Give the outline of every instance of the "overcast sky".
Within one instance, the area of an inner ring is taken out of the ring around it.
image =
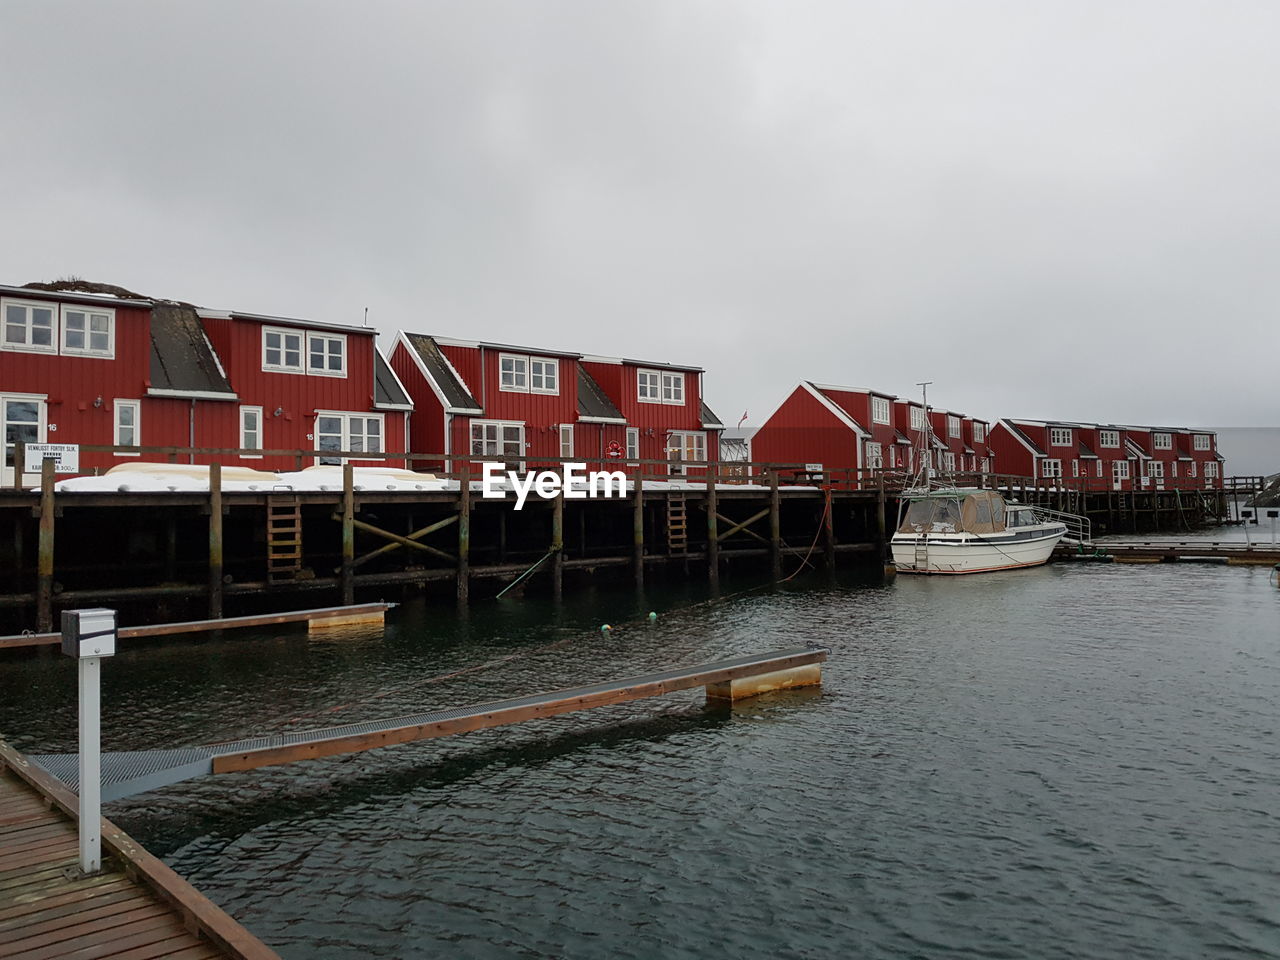
[[[6,129],[0,155],[0,283],[78,276],[215,307],[359,324],[366,306],[386,345],[396,329],[704,365],[709,402],[731,426],[745,410],[756,423],[802,378],[917,395],[916,381],[932,379],[931,402],[973,414],[1221,426],[1280,425],[1276,385],[1280,339],[1280,4],[1272,2],[741,2],[259,2],[4,2],[0,10],[0,112]]]

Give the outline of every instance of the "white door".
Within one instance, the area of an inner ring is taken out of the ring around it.
[[[1123,482],[1129,478],[1129,465],[1128,461],[1122,460],[1115,460],[1112,465],[1113,490],[1123,490]]]
[[[11,487],[14,481],[16,443],[42,443],[47,441],[46,403],[43,397],[24,395],[0,395],[0,421],[3,425],[3,467],[0,471],[0,485]],[[33,485],[38,482],[38,474],[25,474],[24,484]]]

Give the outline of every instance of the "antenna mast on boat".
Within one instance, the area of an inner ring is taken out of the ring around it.
[[[931,424],[927,399],[927,388],[934,381],[924,381],[917,384],[922,387],[922,424],[920,434],[922,445],[920,467],[914,485],[926,491],[929,489],[931,480],[930,472],[932,453],[932,443]]]

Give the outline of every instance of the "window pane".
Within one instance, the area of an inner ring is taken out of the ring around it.
[[[135,409],[130,405],[121,405],[117,407],[117,416],[118,422],[123,426],[134,424]]]

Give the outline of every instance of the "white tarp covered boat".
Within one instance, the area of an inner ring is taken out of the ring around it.
[[[1041,519],[1032,507],[1006,501],[997,491],[958,487],[904,493],[898,527],[891,540],[892,557],[899,573],[956,574],[984,572],[1043,565],[1068,530],[1065,524],[1055,519]]]

